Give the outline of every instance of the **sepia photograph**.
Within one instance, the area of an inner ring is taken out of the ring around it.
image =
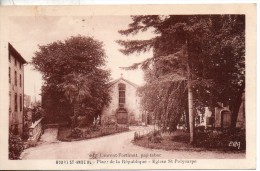
[[[2,157],[10,162],[32,162],[49,161],[59,169],[82,166],[86,169],[95,168],[140,168],[153,169],[154,165],[163,168],[175,168],[181,165],[189,169],[204,168],[222,168],[207,165],[200,167],[194,166],[204,159],[216,160],[219,166],[222,161],[231,159],[237,165],[232,168],[239,168],[239,161],[247,160],[249,156],[255,158],[255,124],[247,125],[255,116],[254,110],[255,99],[249,99],[248,84],[252,85],[254,92],[255,81],[247,74],[254,71],[248,71],[246,59],[251,57],[252,61],[256,60],[256,56],[248,56],[247,45],[248,18],[245,12],[229,13],[182,13],[176,12],[134,13],[110,14],[85,14],[53,15],[53,11],[37,7],[23,10],[36,11],[36,15],[11,15],[5,18],[7,30],[1,34],[5,33],[5,37],[1,44],[1,61],[5,61],[5,74],[7,89],[4,103],[7,108],[5,128],[8,142],[6,151],[8,156]],[[254,169],[255,160],[251,160],[254,164],[245,165],[241,164],[241,168]]]

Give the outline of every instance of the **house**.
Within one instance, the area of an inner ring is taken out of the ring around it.
[[[24,97],[24,64],[28,63],[25,60],[10,43],[8,43],[8,47],[9,67],[9,128],[16,133],[20,135],[22,135],[23,131],[23,127],[24,105],[23,101]]]
[[[109,83],[108,86],[109,92],[110,90],[111,101],[109,105],[104,107],[102,112],[101,123],[106,119],[108,119],[119,124],[130,124],[128,125],[140,123],[142,120],[142,116],[140,106],[140,98],[137,93],[137,88],[139,87],[135,84],[123,78],[122,74],[120,78],[115,80]]]
[[[228,128],[231,126],[231,112],[228,106],[224,106],[222,103],[218,103],[220,104],[216,107],[215,107],[213,112],[207,107],[204,108],[204,112],[197,111],[198,114],[196,118],[194,119],[197,121],[195,126],[205,126],[205,128],[209,128],[210,127],[219,129]],[[242,98],[242,102],[239,109],[237,118],[236,127],[238,128],[245,129],[245,94],[243,94]]]
[[[213,117],[214,119],[212,111],[207,107],[204,107],[204,111],[203,112],[201,111],[197,111],[198,114],[196,118],[195,116],[195,126],[205,126],[205,128],[211,127],[215,126],[213,124]]]

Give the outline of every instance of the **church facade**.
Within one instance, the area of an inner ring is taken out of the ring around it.
[[[135,84],[125,79],[121,76],[122,77],[118,79],[113,81],[108,84],[108,88],[110,93],[111,99],[111,101],[109,105],[104,107],[102,112],[101,121],[101,122],[105,120],[106,119],[108,119],[119,124],[130,124],[128,125],[140,124],[142,120],[142,116],[140,104],[140,98],[137,93],[137,88],[139,87]]]

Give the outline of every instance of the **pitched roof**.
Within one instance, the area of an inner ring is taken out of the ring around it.
[[[108,87],[110,87],[115,84],[121,80],[122,80],[135,87],[135,88],[140,87],[138,85],[127,80],[122,77],[120,78],[110,82],[106,85],[108,85]]]
[[[13,54],[16,59],[19,59],[17,60],[23,64],[27,63],[27,62],[15,48],[9,43],[8,42],[8,47],[9,53]]]

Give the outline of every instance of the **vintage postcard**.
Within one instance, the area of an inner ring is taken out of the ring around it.
[[[123,5],[59,6],[28,6],[0,7],[0,52],[1,76],[0,169],[23,170],[42,169],[60,170],[127,169],[256,169],[256,163],[256,4],[211,4],[197,5],[193,4],[179,5]]]

